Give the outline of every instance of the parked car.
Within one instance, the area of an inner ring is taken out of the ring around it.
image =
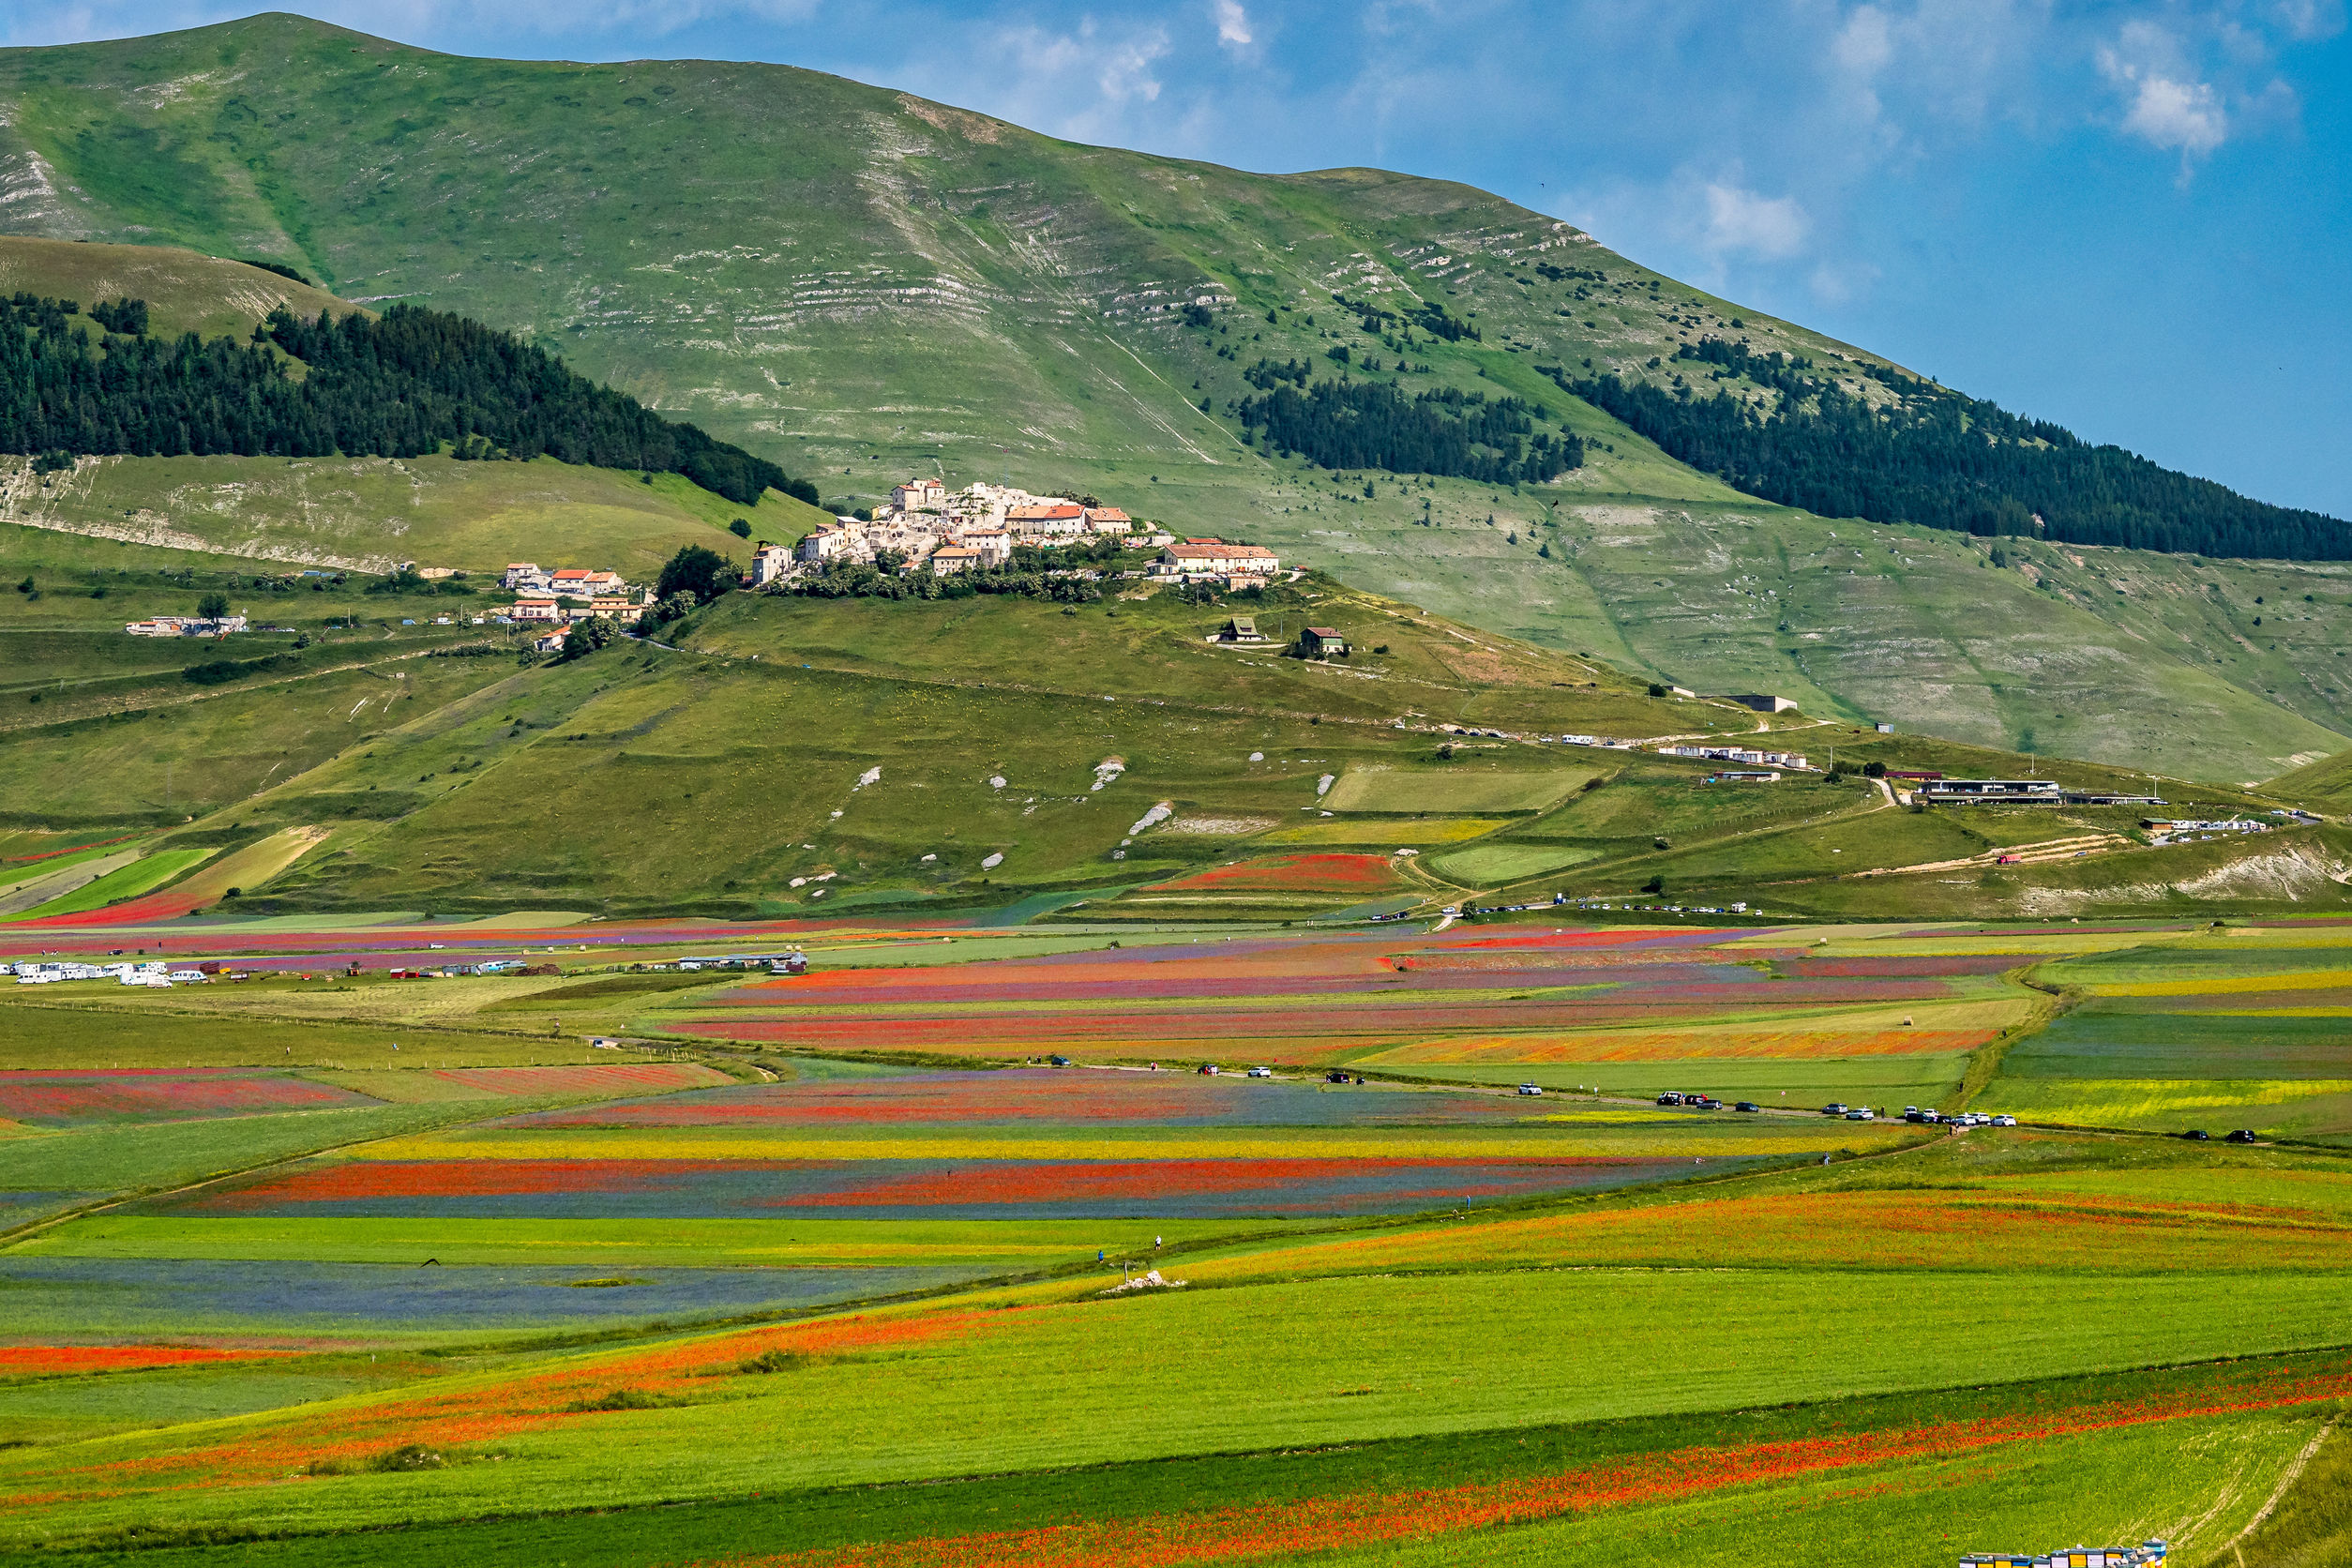
[[[1866,1107],[1847,1111],[1845,1115],[1845,1120],[1858,1122],[1868,1122],[1877,1120],[1875,1112]]]
[[[1254,1066],[1247,1071],[1247,1077],[1254,1078],[1271,1078],[1273,1075],[1271,1068],[1264,1066]]]
[[[1733,1108],[1737,1112],[1753,1113],[1760,1112],[1761,1108],[1757,1103],[1742,1101],[1737,1103]]]
[[[1662,1106],[1679,1106],[1684,1103],[1684,1097],[1681,1093],[1667,1092],[1657,1096],[1655,1104]]]
[[[1051,1066],[1058,1068],[1068,1067],[1072,1065],[1071,1060],[1065,1056],[1056,1054],[1048,1057],[1048,1062]]]
[[[1686,1096],[1684,1103],[1688,1106],[1702,1109],[1716,1110],[1723,1108],[1723,1101],[1702,1094],[1696,1096]]]
[[[1822,1115],[1832,1117],[1841,1117],[1847,1114],[1851,1108],[1842,1102],[1832,1102],[1822,1108]]]
[[[1345,1084],[1349,1082],[1349,1074],[1344,1071],[1333,1070],[1326,1073],[1325,1082],[1334,1084]]]
[[[1933,1120],[1928,1114],[1914,1108],[1906,1111],[1903,1119],[1909,1123],[1921,1123]]]
[[[1517,1086],[1516,1094],[1523,1096],[1541,1096],[1544,1092],[1540,1085],[1530,1082],[1526,1082]]]
[[[1996,1126],[2008,1127],[2014,1127],[2019,1124],[2014,1115],[2000,1114],[1991,1117],[1991,1124]]]
[[[2250,1144],[2257,1141],[2256,1133],[2248,1129],[2232,1130],[2226,1136],[2225,1140],[2234,1143]]]
[[[1198,1076],[1216,1076],[1220,1070],[1214,1063],[1203,1063],[1195,1069]]]
[[[2186,1130],[2177,1135],[2184,1139],[2197,1141],[2206,1141],[2210,1140],[2210,1134],[2202,1128]]]

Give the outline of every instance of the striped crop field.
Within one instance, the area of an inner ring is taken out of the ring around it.
[[[1176,1072],[1092,1071],[1015,1068],[988,1072],[905,1072],[875,1077],[722,1087],[527,1115],[506,1124],[518,1126],[689,1127],[722,1125],[825,1127],[900,1125],[1106,1124],[1168,1128],[1222,1126],[1397,1126],[1507,1123],[1520,1119],[1528,1108],[1511,1099],[1367,1086],[1359,1088]]]
[[[1858,1029],[1598,1032],[1566,1037],[1534,1034],[1512,1036],[1466,1036],[1409,1046],[1354,1060],[1364,1065],[1453,1063],[1625,1063],[1747,1059],[1803,1061],[1826,1058],[1962,1054],[1986,1044],[1998,1033],[1995,1028],[1956,1029],[1921,1028],[1869,1029],[1866,1025]]]
[[[1138,1149],[1125,1157],[1039,1150],[1044,1157],[1006,1158],[1002,1148],[964,1152],[897,1144],[880,1158],[807,1150],[798,1157],[596,1156],[527,1157],[484,1151],[467,1157],[324,1160],[137,1211],[182,1216],[761,1217],[800,1214],[880,1218],[1049,1219],[1395,1214],[1734,1171],[1768,1159],[1802,1156],[1802,1148],[1726,1140],[1706,1145],[1707,1153],[1576,1154],[1560,1138],[1549,1153],[1411,1154],[1364,1147],[1342,1153],[1250,1153],[1235,1150],[1191,1155],[1170,1147]]]
[[[1986,1275],[2024,1271],[2205,1275],[2273,1270],[2284,1256],[2313,1271],[2352,1271],[2352,1220],[2305,1210],[2045,1190],[2030,1177],[1993,1182],[1986,1192],[1817,1192],[1693,1200],[1674,1205],[1668,1224],[1652,1206],[1490,1221],[1473,1227],[1350,1237],[1206,1262],[1189,1270],[1201,1282],[1371,1273],[1565,1266],[1696,1266],[1736,1256],[1743,1267],[1815,1271],[1915,1267]]]
[[[0,1344],[0,1380],[34,1378],[47,1378],[173,1366],[203,1365],[275,1357],[291,1352],[274,1349],[233,1349],[183,1345],[132,1344]]]
[[[1075,1467],[1334,1447],[1456,1433],[1469,1476],[1415,1475],[1310,1489],[1299,1500],[1351,1496],[1407,1528],[1478,1530],[1673,1497],[1686,1481],[1722,1491],[1811,1469],[1857,1473],[1916,1457],[2035,1447],[2144,1425],[2322,1409],[2352,1394],[2352,1367],[2339,1351],[2145,1375],[2122,1370],[2227,1342],[2254,1356],[2318,1334],[2312,1315],[2344,1300],[2341,1280],[2248,1276],[2180,1311],[2157,1311],[2160,1282],[2118,1276],[2098,1312],[2057,1316],[2019,1290],[1970,1293],[1932,1278],[1857,1274],[1832,1293],[1799,1276],[1650,1274],[1601,1270],[1325,1280],[1182,1293],[1149,1302],[1044,1301],[1018,1294],[688,1336],[459,1374],[390,1393],[47,1450],[0,1452],[0,1541],[12,1545],[133,1518],[190,1528],[219,1520],[275,1530],[472,1518],[523,1463],[538,1485],[595,1485],[600,1507],[987,1473],[999,1481],[1049,1468],[1059,1487],[1085,1487]],[[1201,1485],[1196,1497],[1152,1493],[1144,1512],[1184,1518],[1225,1557],[1286,1521]],[[978,1561],[1025,1561],[977,1509],[978,1523],[929,1535]],[[450,1456],[386,1486],[370,1461],[407,1446]],[[1857,1410],[1744,1411],[1763,1389],[1795,1399],[1874,1397]],[[1476,1459],[1478,1433],[1514,1434],[1524,1452],[1505,1470]],[[2070,1379],[2012,1394],[1978,1381],[1985,1356],[1999,1356],[2013,1380]],[[1537,1515],[1495,1516],[1487,1509],[1510,1497],[1550,1498]],[[776,1554],[772,1530],[729,1558]],[[1836,1335],[1836,1357],[1804,1352],[1823,1334]],[[1298,1341],[1346,1350],[1302,1357]],[[1217,1349],[1171,1360],[1169,1345]],[[838,1551],[889,1524],[870,1521]]]
[[[64,1127],[92,1123],[158,1122],[365,1107],[382,1102],[350,1089],[285,1075],[210,1071],[127,1070],[81,1072],[0,1071],[0,1115],[36,1126]]]
[[[290,926],[274,963],[324,954],[509,952],[523,929],[565,972],[407,986],[369,979],[23,996],[16,1070],[1,1039],[0,1552],[95,1568],[136,1555],[180,1568],[606,1564],[608,1568],[1123,1568],[1140,1562],[1349,1568],[1715,1568],[1786,1558],[1895,1562],[2133,1532],[2168,1534],[2182,1563],[2262,1566],[2264,1504],[2332,1476],[2352,1374],[2352,1071],[2336,1008],[2352,963],[2335,930],[2143,921],[2075,927],[1595,927],[1504,917],[1210,931],[1064,912],[1033,928],[692,924]],[[1183,878],[1169,897],[1357,899],[1408,861],[1302,847]],[[89,1071],[121,1024],[184,1041],[187,1067]],[[807,973],[683,972],[730,942],[807,952]],[[2026,1126],[1905,1124],[1903,1104],[2013,1112]],[[1659,1105],[1661,1089],[1711,1092],[1747,1109]],[[2252,1145],[2136,1134],[2256,1128]],[[1895,1110],[1870,1123],[1818,1113],[1832,1100]]]
[[[1174,881],[1152,884],[1148,893],[1258,891],[1353,894],[1364,897],[1405,886],[1390,856],[1345,853],[1289,853],[1258,857],[1233,865],[1198,872]]]

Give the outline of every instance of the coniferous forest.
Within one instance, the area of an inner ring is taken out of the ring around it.
[[[679,474],[728,499],[749,505],[769,487],[814,504],[814,486],[689,424],[667,421],[626,395],[585,379],[540,348],[464,317],[398,304],[372,321],[358,312],[307,322],[281,308],[256,330],[254,342],[148,338],[144,304],[126,300],[94,305],[91,317],[110,328],[97,343],[70,320],[77,303],[20,294],[0,303],[0,450],[37,454],[415,457],[450,447],[458,457],[526,460],[545,453],[569,463]],[[289,373],[286,355],[306,367],[301,380]]]
[[[1285,367],[1260,369],[1269,390],[1238,404],[1237,415],[1251,438],[1277,454],[1297,453],[1326,469],[1365,469],[1466,478],[1487,483],[1543,482],[1583,463],[1583,444],[1570,432],[1552,435],[1535,427],[1549,412],[1514,398],[1488,399],[1481,394],[1440,388],[1408,399],[1394,385],[1380,382],[1325,382],[1301,391],[1286,384]]]
[[[2024,535],[2074,543],[2220,556],[2316,560],[2352,559],[2352,525],[2323,514],[2263,504],[2112,445],[2091,445],[2058,425],[2016,416],[1994,404],[1877,366],[1860,370],[1895,395],[1881,401],[1841,385],[1804,358],[1711,339],[1678,351],[1676,385],[1624,381],[1614,375],[1573,381],[1557,367],[1542,367],[1565,389],[1618,417],[1677,460],[1717,475],[1747,493],[1825,516],[1918,524],[1985,535]],[[1760,400],[1700,392],[1696,382],[1742,380],[1764,391]]]

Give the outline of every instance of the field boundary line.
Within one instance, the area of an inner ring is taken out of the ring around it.
[[[2078,1005],[2088,994],[2073,988],[2054,988],[2030,977],[2031,971],[2040,967],[2039,961],[2001,972],[2000,979],[2035,998],[2035,1007],[2026,1019],[2009,1028],[1973,1052],[1955,1102],[1964,1108],[1997,1078],[2009,1051],[2020,1043],[2045,1031],[2056,1019]]]

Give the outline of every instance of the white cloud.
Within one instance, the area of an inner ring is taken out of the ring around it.
[[[1704,190],[1706,216],[1701,244],[1717,256],[1743,254],[1765,260],[1786,259],[1802,249],[1812,224],[1802,204],[1792,196],[1767,198],[1755,191],[1722,182],[1708,182]]]
[[[2345,26],[2345,9],[2342,0],[2276,0],[2271,9],[2291,37],[2304,41],[2332,38]]]
[[[2226,137],[2226,114],[2212,88],[2204,83],[2180,83],[2159,75],[2140,79],[2130,109],[2122,122],[2124,128],[2162,149],[2179,149],[2186,156],[2203,155],[2221,145]]]
[[[1153,29],[1112,45],[1103,55],[1095,79],[1106,101],[1116,105],[1134,96],[1154,102],[1161,92],[1161,83],[1152,70],[1155,63],[1169,53],[1169,42],[1164,30]]]
[[[2159,149],[2180,153],[2184,179],[2194,158],[2211,153],[2228,138],[2228,114],[2220,94],[2187,67],[2179,42],[2164,29],[2137,21],[2125,26],[2113,44],[2102,47],[2097,56],[2100,71],[2127,99],[2120,128]]]
[[[1244,49],[1255,41],[1247,14],[1239,0],[1215,0],[1213,8],[1217,25],[1217,35],[1220,45]]]
[[[1893,57],[1893,42],[1889,17],[1876,6],[1866,5],[1858,8],[1835,35],[1831,44],[1832,58],[1841,68],[1857,75],[1869,76],[1883,68]]]

